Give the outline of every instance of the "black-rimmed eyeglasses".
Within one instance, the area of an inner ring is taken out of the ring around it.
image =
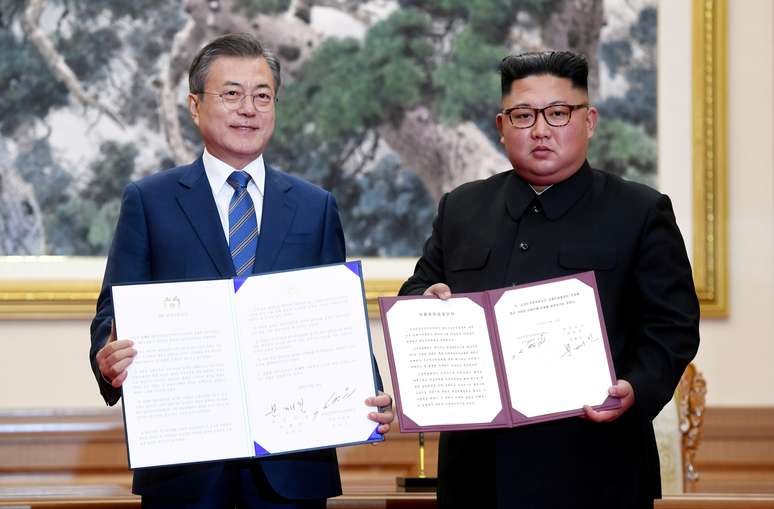
[[[557,104],[548,106],[544,108],[532,108],[520,106],[503,110],[502,114],[508,117],[512,126],[521,129],[532,127],[536,122],[538,114],[542,113],[543,117],[547,124],[554,127],[561,127],[570,123],[573,110],[584,108],[588,108],[590,104],[579,104],[575,105],[561,104]]]

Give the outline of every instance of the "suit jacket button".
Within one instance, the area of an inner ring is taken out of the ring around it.
[[[519,249],[522,251],[526,251],[529,249],[529,245],[527,242],[523,241],[519,243]]]

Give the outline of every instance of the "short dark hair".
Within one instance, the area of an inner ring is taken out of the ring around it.
[[[194,58],[189,69],[189,92],[199,94],[203,92],[209,69],[213,61],[219,57],[230,57],[261,58],[265,59],[271,70],[276,89],[274,93],[278,93],[281,84],[280,63],[277,57],[254,36],[248,33],[229,33],[216,38],[201,49]]]
[[[502,60],[499,67],[501,78],[502,95],[506,96],[510,92],[513,81],[536,75],[550,75],[571,80],[572,87],[588,93],[588,62],[583,55],[567,51],[547,51],[543,52],[531,52],[507,57]]]

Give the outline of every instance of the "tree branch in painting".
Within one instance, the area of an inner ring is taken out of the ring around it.
[[[546,48],[575,50],[586,54],[591,64],[591,97],[604,119],[591,145],[590,159],[596,167],[649,183],[655,173],[655,0],[609,0],[190,0],[111,2],[100,0],[28,0],[23,9],[3,9],[0,47],[5,65],[0,67],[0,81],[9,85],[0,99],[0,130],[5,138],[9,165],[2,169],[3,182],[19,192],[0,194],[0,210],[13,210],[22,230],[41,233],[25,237],[9,234],[0,254],[104,254],[109,245],[124,185],[130,180],[194,159],[201,143],[185,104],[187,68],[192,57],[205,41],[225,32],[250,31],[274,49],[282,61],[283,78],[274,136],[265,153],[269,163],[330,189],[337,198],[350,254],[362,256],[417,255],[429,231],[436,204],[442,194],[465,182],[509,170],[493,120],[502,107],[497,65],[505,55]],[[102,113],[97,120],[85,123],[75,105]]]
[[[45,4],[44,0],[28,0],[27,7],[24,12],[22,24],[26,34],[38,50],[54,76],[61,80],[75,99],[79,101],[84,107],[91,107],[103,113],[122,127],[122,122],[112,109],[98,100],[96,96],[87,92],[75,74],[59,53],[53,44],[38,25],[41,13]]]

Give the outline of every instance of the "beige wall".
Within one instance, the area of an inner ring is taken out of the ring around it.
[[[772,66],[774,59],[774,4],[769,0],[730,1],[729,76],[730,99],[729,104],[729,186],[730,302],[731,312],[729,320],[705,322],[702,331],[704,345],[698,360],[710,380],[717,379],[708,389],[717,394],[717,401],[731,405],[774,404],[774,294],[774,73]]]
[[[774,405],[774,370],[770,367],[774,357],[774,155],[774,3],[769,0],[729,1],[729,199],[730,319],[703,320],[701,346],[697,362],[707,377],[709,386],[708,403],[712,405]],[[103,405],[88,365],[88,320],[66,321],[0,321],[0,409],[63,407],[97,407]],[[674,199],[679,225],[688,239],[691,233],[690,150],[690,74],[687,63],[690,57],[690,1],[663,0],[659,5],[660,29],[659,113],[660,117],[660,187]],[[373,332],[376,353],[386,380],[387,374],[383,342],[377,326]],[[407,269],[404,263],[397,272],[404,273]]]
[[[88,360],[89,336],[87,321],[4,321],[0,322],[0,341],[2,345],[2,353],[0,357],[0,409],[66,407],[85,407],[104,406],[99,395],[96,383],[91,373]]]
[[[715,405],[774,405],[774,371],[770,367],[774,357],[774,203],[774,4],[769,0],[728,0],[729,130],[728,192],[729,204],[729,319],[703,319],[701,330],[702,341],[696,361],[708,380],[708,403]],[[692,207],[691,203],[690,140],[690,70],[686,64],[689,60],[690,36],[683,29],[690,18],[690,2],[682,0],[678,2],[662,1],[659,5],[659,40],[660,48],[659,105],[660,187],[673,198],[679,225],[687,239],[691,238]]]
[[[64,408],[89,408],[106,406],[99,394],[96,382],[91,372],[88,359],[89,339],[89,322],[85,320],[31,322],[27,321],[0,321],[0,336],[3,347],[0,359],[0,411],[12,409]],[[371,323],[374,350],[387,390],[391,390],[383,337],[380,325],[378,321]]]

